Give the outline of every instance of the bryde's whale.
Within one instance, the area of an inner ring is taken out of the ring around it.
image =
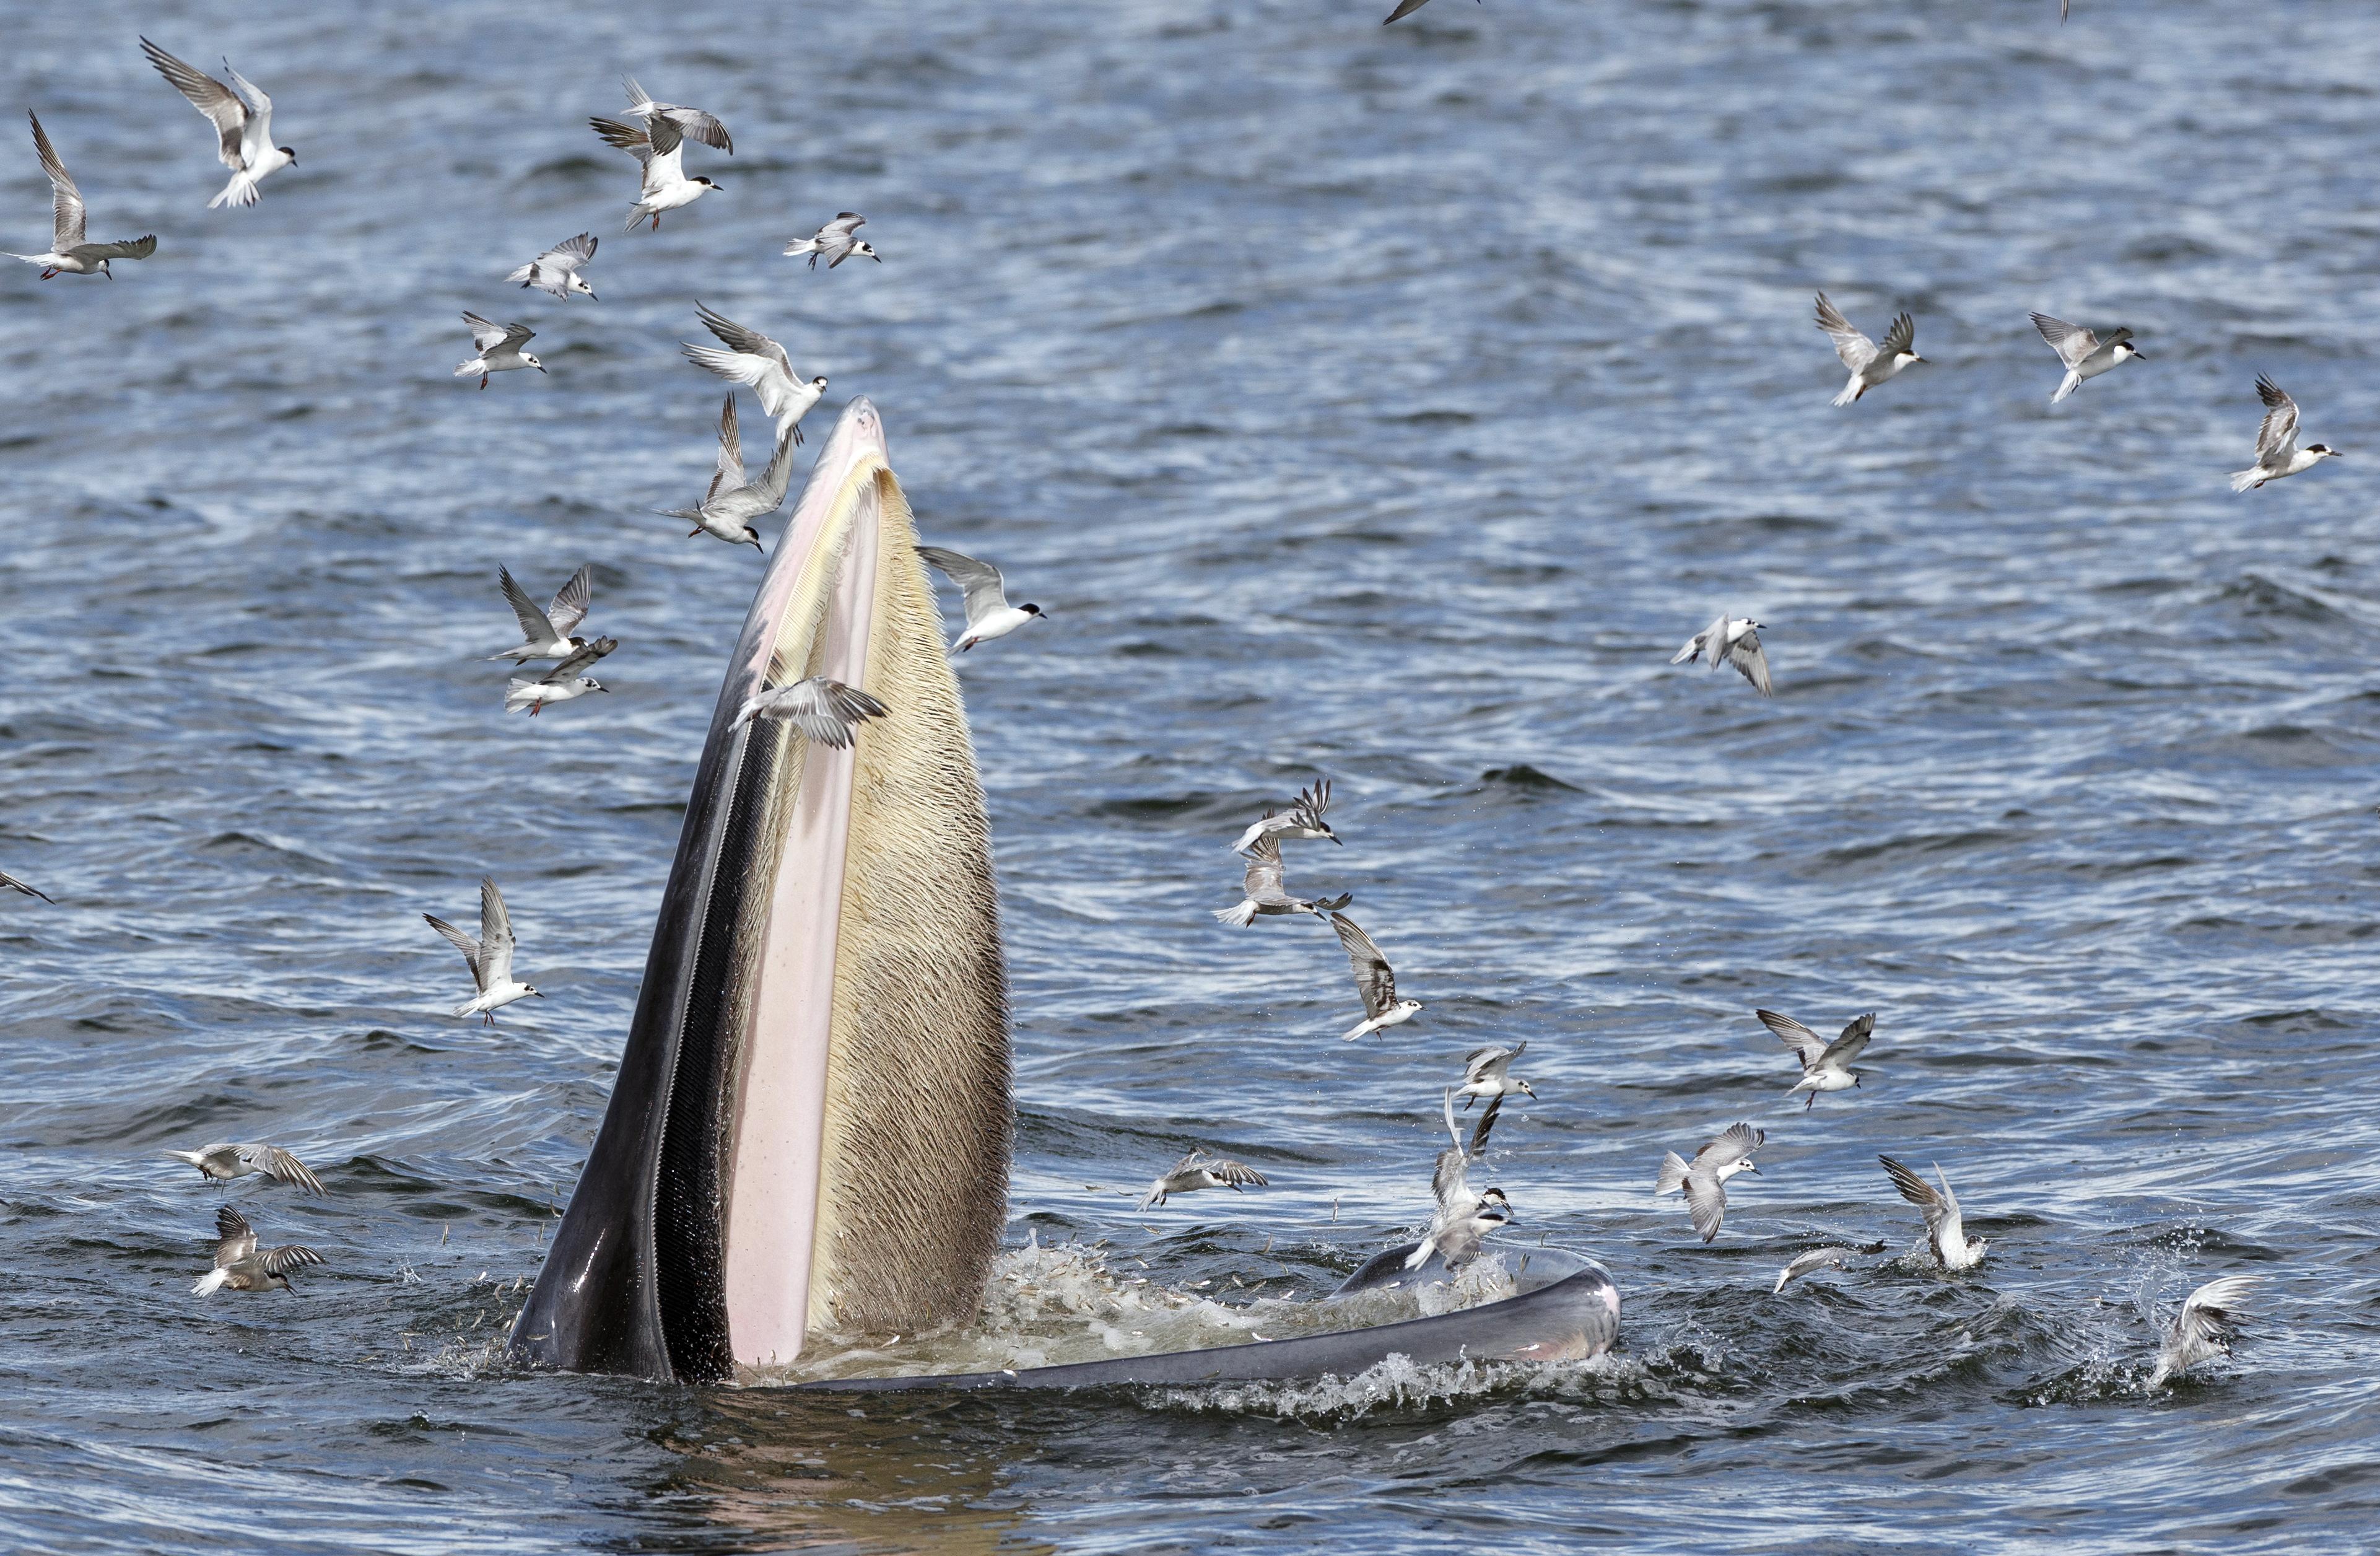
[[[838,419],[764,575],[724,676],[698,770],[613,1096],[590,1154],[509,1344],[517,1359],[566,1370],[710,1383],[794,1362],[820,1331],[917,1332],[977,1313],[1001,1239],[1013,1126],[1007,995],[985,807],[940,620],[876,408],[859,398]],[[810,1387],[911,1389],[1211,1381],[1354,1373],[1386,1357],[1540,1360],[1596,1355],[1616,1335],[1619,1295],[1598,1265],[1556,1250],[1530,1250],[1510,1299],[1459,1312],[1330,1334],[1000,1374],[825,1381]],[[738,709],[762,689],[819,675],[863,690],[886,706],[845,750],[809,743],[784,720],[735,721]],[[1444,1279],[1443,1269],[1402,1270],[1411,1245],[1371,1260],[1342,1291]]]

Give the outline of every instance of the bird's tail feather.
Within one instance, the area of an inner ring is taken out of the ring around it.
[[[210,1270],[198,1281],[192,1288],[193,1295],[203,1296],[211,1295],[224,1286],[228,1279],[228,1270],[219,1267]]]
[[[1342,1040],[1354,1040],[1365,1036],[1369,1030],[1376,1030],[1368,1019],[1341,1034]]]
[[[2054,405],[2063,401],[2078,389],[2082,381],[2079,373],[2070,370],[2050,402]]]
[[[1864,387],[1855,377],[1832,401],[1832,405],[1839,407],[1850,405],[1859,398]]]
[[[1688,1172],[1688,1163],[1675,1152],[1671,1151],[1666,1154],[1657,1182],[1656,1195],[1666,1194],[1682,1189]]]
[[[530,282],[534,268],[533,264],[524,264],[504,277],[508,283],[517,283],[527,286]]]
[[[1245,928],[1251,925],[1256,915],[1256,905],[1253,900],[1245,900],[1238,905],[1227,909],[1213,910],[1212,917],[1220,921],[1236,928]]]
[[[2256,484],[2261,478],[2261,468],[2235,473],[2230,477],[2230,490],[2234,492],[2242,492]]]
[[[209,203],[208,209],[215,209],[229,204],[245,207],[256,204],[259,198],[256,182],[244,172],[235,175]]]

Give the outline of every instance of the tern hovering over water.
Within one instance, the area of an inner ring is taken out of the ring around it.
[[[1879,1155],[1879,1159],[1902,1197],[1920,1209],[1925,1220],[1930,1247],[1946,1270],[1961,1270],[1981,1263],[1985,1254],[1988,1240],[1965,1236],[1959,1203],[1938,1164],[1935,1164],[1939,1192],[1907,1167],[1888,1156]]]
[[[781,434],[776,441],[772,456],[758,480],[747,480],[741,448],[735,393],[732,388],[725,393],[719,425],[719,446],[714,474],[703,500],[692,510],[659,510],[663,516],[688,521],[695,526],[688,537],[704,532],[725,542],[762,549],[758,531],[748,521],[773,512],[783,503],[790,480],[795,437]]]
[[[49,898],[46,893],[4,870],[0,870],[0,889],[10,890],[51,903],[55,906],[54,899]]]
[[[2154,1390],[2197,1363],[2220,1355],[2228,1356],[2236,1335],[2232,1325],[2257,1280],[2252,1276],[2228,1276],[2204,1283],[2190,1294],[2178,1316],[2166,1332],[2149,1387]]]
[[[231,85],[206,75],[141,37],[141,48],[154,67],[216,127],[220,140],[219,159],[234,175],[207,207],[252,206],[259,201],[258,184],[274,170],[298,164],[294,149],[273,144],[271,128],[272,101],[225,61]]]
[[[571,700],[589,693],[606,692],[610,689],[584,671],[618,647],[616,638],[607,637],[581,644],[541,677],[519,676],[509,679],[504,707],[507,713],[526,710],[531,717],[537,717],[545,705]]]
[[[1432,1184],[1437,1208],[1430,1227],[1404,1265],[1407,1270],[1418,1270],[1435,1254],[1442,1258],[1450,1270],[1459,1270],[1478,1255],[1489,1232],[1512,1221],[1509,1200],[1500,1186],[1474,1192],[1467,1180],[1468,1166],[1482,1159],[1488,1137],[1500,1112],[1501,1098],[1493,1100],[1480,1116],[1467,1147],[1457,1126],[1452,1105],[1454,1088],[1444,1092],[1443,1115],[1451,1144],[1437,1157]]]
[[[966,625],[955,647],[962,653],[978,644],[1008,635],[1030,620],[1047,615],[1036,603],[1013,608],[1006,603],[1003,577],[997,567],[943,548],[920,546],[916,549],[919,558],[963,588]]]
[[[1330,781],[1326,778],[1301,791],[1285,814],[1268,809],[1264,818],[1249,826],[1233,845],[1233,851],[1246,853],[1261,836],[1271,835],[1278,840],[1327,838],[1343,846],[1343,843],[1323,818],[1330,803]]]
[[[1875,1023],[1874,1013],[1861,1015],[1848,1024],[1831,1043],[1797,1019],[1760,1008],[1755,1015],[1794,1052],[1803,1066],[1803,1076],[1789,1089],[1788,1096],[1807,1090],[1806,1112],[1819,1093],[1858,1087],[1860,1072],[1852,1069],[1852,1062],[1869,1045]]]
[[[43,281],[62,274],[99,274],[112,280],[111,261],[117,258],[143,260],[155,251],[156,239],[152,234],[136,239],[96,244],[85,242],[86,207],[78,188],[53,148],[37,116],[28,111],[37,154],[54,188],[54,233],[52,249],[42,254],[7,254],[42,267]]]
[[[720,376],[744,384],[755,391],[766,413],[775,419],[777,437],[803,443],[798,422],[820,399],[829,381],[824,375],[804,381],[795,376],[784,347],[773,339],[726,319],[698,302],[698,316],[726,349],[682,343],[682,351],[690,360]]]
[[[1687,663],[1699,655],[1712,670],[1724,663],[1736,668],[1761,697],[1773,697],[1772,680],[1758,633],[1763,625],[1750,618],[1730,618],[1724,612],[1707,626],[1687,640],[1670,662],[1673,664]]]
[[[1217,920],[1239,928],[1247,928],[1257,916],[1289,916],[1309,913],[1318,918],[1342,907],[1352,901],[1352,893],[1342,893],[1334,899],[1299,899],[1289,896],[1283,887],[1283,869],[1277,841],[1269,836],[1261,839],[1249,853],[1245,873],[1245,899],[1233,907],[1211,911]]]
[[[525,997],[543,997],[534,987],[516,981],[512,975],[516,943],[509,915],[499,889],[492,878],[482,878],[480,906],[480,937],[475,940],[432,914],[424,913],[425,920],[463,954],[475,979],[478,996],[452,1012],[458,1017],[482,1014],[486,1025],[494,1026],[494,1011]]]
[[[1366,1019],[1342,1034],[1343,1039],[1354,1040],[1410,1020],[1424,1006],[1420,1001],[1397,996],[1393,970],[1369,937],[1353,919],[1335,912],[1330,920],[1350,959],[1359,996],[1367,1013]]]
[[[1690,1164],[1672,1150],[1667,1153],[1657,1180],[1656,1196],[1682,1190],[1694,1226],[1706,1245],[1714,1240],[1722,1225],[1726,1205],[1725,1182],[1742,1172],[1759,1173],[1751,1156],[1765,1141],[1765,1131],[1740,1122],[1702,1146]]]
[[[786,256],[808,255],[809,269],[815,270],[821,256],[828,259],[828,269],[837,268],[845,259],[857,255],[881,262],[881,258],[868,243],[856,238],[856,231],[867,219],[858,213],[845,212],[820,228],[812,237],[791,241],[783,251]]]
[[[488,658],[521,662],[566,659],[586,646],[588,640],[573,635],[588,613],[591,600],[591,565],[584,565],[564,584],[542,612],[505,567],[500,565],[500,586],[517,620],[524,641]]]
[[[1500,1103],[1502,1097],[1517,1093],[1535,1099],[1536,1095],[1528,1080],[1511,1077],[1508,1069],[1528,1047],[1525,1039],[1509,1048],[1499,1045],[1482,1046],[1465,1055],[1464,1082],[1456,1091],[1464,1098],[1464,1111],[1468,1112],[1474,1100],[1485,1097],[1493,1105]]]
[[[2259,395],[2268,408],[2259,432],[2256,467],[2231,476],[2231,491],[2237,492],[2310,469],[2325,458],[2341,456],[2339,452],[2318,443],[2300,450],[2296,443],[2300,414],[2295,401],[2266,376],[2260,376],[2256,383]]]
[[[579,271],[593,259],[599,241],[594,236],[582,232],[540,255],[536,260],[511,272],[505,279],[527,288],[533,287],[566,301],[574,295],[584,295],[591,300],[600,300]]]
[[[500,326],[474,313],[466,310],[461,316],[470,329],[478,355],[456,367],[452,376],[468,377],[475,374],[480,377],[480,390],[486,390],[492,373],[528,368],[545,373],[539,357],[519,349],[536,332],[519,322]]]
[[[631,231],[649,219],[656,231],[662,213],[685,207],[719,187],[707,176],[687,177],[683,170],[684,132],[674,120],[662,115],[648,120],[645,129],[605,118],[590,118],[590,126],[606,143],[634,154],[642,168],[639,197],[628,215],[625,226]]]
[[[761,717],[783,717],[810,741],[838,749],[851,748],[859,723],[887,715],[887,707],[870,695],[824,676],[812,676],[760,692],[743,703],[730,727],[737,729]]]
[[[2050,401],[2054,405],[2070,396],[2087,380],[2103,374],[2130,360],[2145,359],[2131,342],[2132,332],[2127,327],[2118,327],[2103,339],[2090,330],[2035,311],[2029,316],[2046,343],[2057,352],[2068,371]]]
[[[1141,1210],[1165,1204],[1169,1196],[1218,1187],[1229,1187],[1239,1193],[1245,1185],[1267,1186],[1269,1181],[1261,1173],[1234,1160],[1208,1154],[1203,1148],[1196,1148],[1182,1158],[1172,1169],[1153,1181],[1138,1206]]]
[[[164,1154],[193,1166],[208,1180],[227,1183],[242,1175],[260,1173],[320,1196],[326,1192],[319,1178],[290,1151],[273,1145],[217,1143],[191,1151],[166,1149]]]
[[[1822,291],[1816,295],[1816,323],[1832,340],[1839,357],[1852,376],[1831,404],[1839,407],[1853,403],[1871,389],[1893,377],[1907,365],[1925,360],[1913,350],[1913,318],[1904,310],[1897,316],[1880,346],[1851,325]]]
[[[227,1205],[217,1210],[218,1240],[213,1258],[213,1268],[192,1286],[193,1295],[204,1296],[225,1288],[239,1291],[295,1290],[287,1277],[293,1269],[327,1262],[314,1249],[301,1246],[285,1246],[259,1250],[255,1233],[242,1215]]]
[[[664,118],[672,122],[684,136],[732,155],[732,139],[722,122],[700,109],[654,102],[633,77],[622,79],[629,102],[628,113],[650,124],[655,118]]]

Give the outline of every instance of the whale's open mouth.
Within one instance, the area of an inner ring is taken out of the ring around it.
[[[773,554],[730,663],[699,765],[612,1103],[537,1285],[512,1334],[515,1352],[545,1366],[698,1381],[795,1359],[813,1328],[914,1330],[973,1312],[999,1243],[1012,1130],[1005,982],[984,807],[939,616],[875,408],[862,398],[844,411]],[[821,675],[869,692],[889,707],[845,752],[810,744],[780,719],[734,725],[735,712],[757,690]]]

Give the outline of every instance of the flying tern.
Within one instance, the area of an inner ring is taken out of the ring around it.
[[[1308,913],[1320,918],[1351,903],[1353,893],[1342,893],[1334,899],[1299,899],[1289,896],[1283,887],[1283,869],[1277,841],[1265,836],[1249,852],[1245,871],[1245,899],[1233,907],[1211,911],[1217,920],[1239,928],[1248,927],[1257,916],[1287,916]]]
[[[1656,1196],[1682,1190],[1694,1227],[1706,1245],[1714,1240],[1721,1227],[1726,1207],[1725,1183],[1743,1172],[1759,1173],[1751,1156],[1765,1141],[1765,1131],[1740,1122],[1702,1146],[1690,1164],[1674,1151],[1667,1152],[1657,1180]]]
[[[868,720],[884,717],[889,712],[885,705],[868,694],[821,675],[809,677],[760,692],[743,703],[730,726],[736,729],[763,717],[783,718],[810,741],[841,750],[852,747],[857,726]]]
[[[881,262],[881,259],[869,243],[855,238],[856,230],[867,219],[858,213],[844,212],[820,228],[812,237],[791,241],[783,251],[786,256],[808,255],[808,267],[815,270],[820,258],[827,258],[829,269],[837,268],[845,259],[857,255]]]
[[[504,705],[506,712],[525,711],[533,718],[540,714],[543,706],[571,700],[589,693],[609,692],[607,687],[586,673],[596,662],[617,648],[617,639],[606,637],[581,644],[541,676],[518,676],[509,679]]]
[[[100,243],[85,242],[86,207],[75,183],[63,165],[37,117],[28,112],[38,156],[54,189],[54,234],[51,250],[41,254],[7,254],[42,267],[42,279],[46,280],[62,274],[99,274],[112,280],[111,261],[117,258],[143,260],[154,253],[157,239],[152,235],[132,240]]]
[[[1874,1013],[1863,1015],[1849,1023],[1831,1043],[1796,1019],[1761,1008],[1755,1013],[1757,1018],[1795,1053],[1804,1072],[1787,1095],[1806,1091],[1805,1112],[1814,1103],[1817,1094],[1858,1087],[1860,1075],[1851,1064],[1870,1043],[1875,1023]]]
[[[1988,1240],[1965,1236],[1959,1203],[1938,1164],[1935,1165],[1939,1192],[1907,1167],[1886,1155],[1879,1159],[1902,1197],[1921,1210],[1926,1223],[1929,1246],[1946,1270],[1961,1270],[1981,1263],[1985,1254]]]
[[[45,902],[55,903],[45,893],[4,870],[0,870],[0,889],[11,890],[20,893],[40,898]]]
[[[2091,330],[2035,311],[2029,316],[2046,343],[2057,352],[2067,371],[2050,403],[2054,405],[2071,395],[2085,381],[2105,373],[2128,361],[2145,359],[2132,343],[2132,332],[2127,327],[2118,327],[2103,338]]]
[[[488,657],[520,662],[566,659],[585,646],[588,639],[573,635],[588,613],[591,600],[591,565],[582,565],[552,597],[546,609],[540,610],[505,567],[500,566],[500,586],[517,620],[524,642]]]
[[[1913,350],[1913,318],[1905,310],[1897,316],[1880,346],[1850,324],[1822,291],[1816,298],[1816,324],[1831,337],[1839,357],[1852,376],[1832,404],[1839,407],[1853,403],[1871,389],[1897,375],[1905,366],[1925,360]]]
[[[735,391],[731,388],[724,395],[718,431],[719,446],[714,472],[705,496],[693,509],[660,510],[662,516],[686,520],[694,526],[688,536],[705,533],[728,543],[762,549],[758,530],[748,521],[774,512],[784,501],[790,480],[794,438],[781,434],[776,441],[771,457],[758,480],[747,480],[741,450]]]
[[[649,219],[656,231],[662,213],[685,207],[720,187],[707,176],[686,176],[683,170],[684,132],[674,120],[662,115],[648,120],[644,128],[600,117],[589,121],[597,134],[612,146],[628,152],[638,160],[642,171],[639,197],[628,215],[625,226],[630,231]]]
[[[499,888],[492,878],[482,878],[480,903],[480,936],[476,940],[434,915],[424,913],[425,920],[462,953],[472,973],[478,992],[475,998],[455,1008],[452,1015],[461,1018],[475,1014],[483,1015],[486,1025],[494,1026],[494,1011],[525,997],[543,997],[536,988],[514,979],[512,972],[516,943],[511,921]]]
[[[698,302],[700,321],[720,339],[724,348],[682,343],[682,351],[690,359],[710,371],[755,390],[765,412],[776,420],[776,436],[804,442],[798,423],[821,396],[829,381],[824,375],[804,381],[795,374],[784,347],[772,338],[728,320]]]
[[[273,144],[271,127],[273,105],[269,97],[225,62],[231,85],[201,72],[142,37],[142,50],[156,70],[215,126],[219,138],[219,159],[233,174],[226,185],[209,202],[208,208],[254,205],[259,199],[258,184],[271,173],[298,162],[293,148]]]
[[[1774,696],[1771,677],[1758,633],[1763,625],[1749,618],[1730,618],[1724,612],[1707,626],[1694,636],[1672,656],[1671,664],[1684,663],[1699,656],[1711,670],[1726,663],[1739,671],[1761,697]]]
[[[294,1290],[287,1274],[295,1269],[326,1262],[317,1251],[304,1246],[285,1246],[260,1250],[253,1229],[238,1211],[225,1205],[218,1210],[216,1221],[218,1236],[212,1270],[193,1285],[193,1294],[203,1297],[224,1288],[239,1291]]]
[[[1350,1041],[1404,1023],[1424,1007],[1421,1001],[1397,997],[1394,971],[1370,938],[1354,920],[1335,912],[1330,921],[1348,955],[1366,1019],[1340,1035]],[[1271,843],[1278,857],[1278,842]]]
[[[2265,375],[2257,380],[2258,395],[2268,408],[2259,432],[2256,467],[2231,476],[2231,491],[2237,492],[2310,469],[2327,457],[2341,456],[2339,452],[2318,443],[2300,449],[2296,443],[2300,416],[2298,405]]]
[[[919,558],[963,588],[966,624],[954,648],[962,653],[981,643],[1005,636],[1035,618],[1048,619],[1039,605],[1031,603],[1011,608],[1006,602],[1002,573],[992,565],[943,548],[921,546],[917,548]]]
[[[468,310],[460,315],[471,331],[478,355],[456,367],[452,376],[468,377],[477,374],[480,379],[480,389],[486,390],[492,373],[528,368],[545,372],[538,356],[519,349],[536,332],[519,322],[500,326]]]
[[[1464,1080],[1456,1091],[1464,1098],[1464,1111],[1468,1112],[1474,1100],[1486,1097],[1493,1106],[1505,1096],[1516,1093],[1536,1098],[1530,1082],[1509,1076],[1510,1066],[1528,1047],[1526,1039],[1508,1048],[1499,1045],[1484,1046],[1471,1051],[1464,1058]]]
[[[1789,1283],[1821,1270],[1842,1267],[1860,1255],[1861,1249],[1841,1246],[1827,1246],[1811,1249],[1796,1257],[1779,1271],[1771,1295],[1780,1294]]]
[[[1154,1180],[1138,1205],[1141,1210],[1166,1204],[1169,1196],[1210,1188],[1228,1187],[1239,1193],[1245,1185],[1267,1186],[1269,1181],[1261,1173],[1234,1160],[1209,1154],[1201,1147],[1184,1156],[1172,1168]]]
[[[731,155],[734,150],[731,137],[722,123],[713,115],[699,109],[654,102],[633,77],[622,79],[630,103],[626,112],[650,123],[656,118],[664,118],[672,122],[684,136]]]
[[[1404,1265],[1407,1270],[1419,1270],[1434,1253],[1441,1257],[1450,1270],[1459,1270],[1478,1255],[1489,1232],[1512,1221],[1509,1199],[1499,1186],[1475,1192],[1468,1183],[1468,1167],[1483,1158],[1487,1142],[1500,1112],[1501,1098],[1494,1099],[1480,1115],[1467,1146],[1457,1125],[1452,1106],[1454,1088],[1444,1092],[1442,1111],[1451,1143],[1436,1159],[1432,1186],[1437,1207],[1428,1230]]]
[[[260,1173],[320,1196],[326,1192],[318,1176],[287,1149],[268,1144],[216,1143],[193,1150],[166,1149],[164,1154],[195,1167],[207,1180],[227,1183],[243,1175]]]
[[[505,279],[526,288],[534,287],[564,300],[581,295],[599,301],[591,286],[580,272],[593,259],[600,240],[584,231],[540,255],[537,259],[512,271]]]
[[[1250,825],[1232,845],[1235,852],[1245,853],[1261,836],[1271,835],[1278,840],[1327,838],[1343,846],[1343,843],[1324,819],[1330,803],[1331,782],[1327,777],[1301,791],[1285,813],[1268,809],[1263,819]]]

